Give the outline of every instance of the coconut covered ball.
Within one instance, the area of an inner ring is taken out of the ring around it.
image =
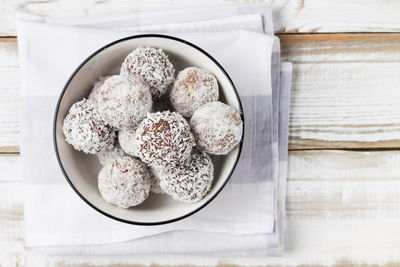
[[[62,129],[65,137],[65,140],[77,150],[82,151],[85,153],[94,154],[98,152],[114,142],[115,136],[114,130],[104,122],[95,105],[90,101],[86,99],[82,99],[82,100],[72,105],[67,115],[64,120]]]
[[[136,135],[136,131],[130,128],[125,128],[127,129],[120,130],[118,134],[118,140],[121,147],[125,153],[132,156],[136,156],[136,151],[135,153],[136,147],[136,143],[135,139]]]
[[[127,55],[121,67],[120,74],[139,75],[149,84],[151,93],[154,99],[157,99],[167,91],[169,86],[173,83],[175,70],[174,67],[169,60],[167,55],[160,49],[149,47],[139,47]]]
[[[208,153],[218,155],[225,155],[231,151],[241,140],[243,131],[243,123],[239,112],[232,107],[223,103],[217,101],[206,104],[195,111],[190,121],[191,126],[197,141],[198,147]]]
[[[183,164],[176,168],[172,168],[163,170],[164,174],[160,181],[160,186],[163,191],[177,200],[189,203],[198,202],[207,194],[211,187],[214,176],[214,170],[212,162],[209,156],[204,152],[194,149],[192,155]]]
[[[111,162],[116,159],[122,158],[122,157],[126,156],[125,152],[122,149],[118,143],[117,138],[115,138],[114,142],[96,154],[99,160],[99,161],[102,165],[106,165],[106,164]]]
[[[107,79],[112,76],[103,76],[105,77],[100,77],[99,79],[94,85],[88,97],[88,99],[94,103],[97,103],[101,96],[100,91],[100,89],[104,83],[106,79]]]
[[[151,183],[149,172],[144,164],[138,160],[130,157],[122,157],[124,158],[117,159],[104,166],[100,172],[98,178],[98,184],[99,190],[103,198],[108,202],[122,208],[127,208],[141,204],[149,195]]]
[[[100,97],[97,103],[98,109],[104,120],[110,125],[118,129],[122,129],[130,127],[136,127],[146,116],[147,112],[150,112],[152,108],[152,100],[148,85],[144,81],[141,77],[132,75],[128,76],[114,75],[106,80],[103,85],[99,90]]]
[[[151,192],[158,194],[164,194],[165,192],[161,189],[160,184],[160,178],[161,180],[163,176],[163,172],[162,169],[151,167],[149,169],[150,173],[151,185]]]
[[[219,96],[219,91],[217,79],[210,71],[194,67],[190,67],[180,71],[173,85],[170,95],[170,100],[174,109],[186,117],[191,117],[194,112],[201,106],[207,103],[218,100]]]
[[[191,153],[192,149],[195,145],[195,140],[188,123],[178,112],[163,111],[165,112],[150,113],[146,116],[148,117],[142,121],[136,130],[136,146],[137,156],[145,163],[154,167],[174,167],[185,161]]]

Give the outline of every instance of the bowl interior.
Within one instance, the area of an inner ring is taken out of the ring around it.
[[[179,202],[164,194],[150,194],[149,198],[139,206],[126,209],[119,208],[103,200],[98,190],[97,177],[101,167],[96,155],[89,155],[75,150],[65,141],[62,131],[63,120],[72,104],[87,96],[98,77],[119,73],[120,66],[126,55],[136,48],[142,46],[150,46],[163,49],[167,53],[177,72],[189,66],[195,66],[210,70],[217,78],[219,83],[221,100],[237,109],[241,110],[240,102],[233,86],[224,72],[212,59],[196,48],[183,42],[174,39],[157,36],[145,37],[125,39],[107,46],[90,57],[72,76],[61,97],[55,119],[55,142],[60,163],[70,183],[77,193],[93,207],[105,214],[118,220],[138,224],[157,224],[164,223],[182,218],[198,210],[209,202],[220,190],[228,178],[235,165],[240,152],[239,145],[226,156],[221,157],[214,161],[215,169],[215,177],[211,191],[198,203],[190,204]]]

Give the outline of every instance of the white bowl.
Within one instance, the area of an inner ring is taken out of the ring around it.
[[[108,203],[102,198],[98,190],[97,177],[101,167],[96,155],[90,155],[74,150],[72,146],[66,143],[62,130],[62,123],[71,105],[85,97],[86,98],[95,82],[100,77],[119,73],[120,66],[126,55],[136,48],[142,46],[149,46],[163,49],[168,55],[177,72],[189,66],[195,66],[210,70],[218,79],[220,90],[220,100],[234,107],[242,114],[242,107],[236,90],[229,76],[217,61],[204,51],[191,43],[174,37],[153,34],[149,35],[137,35],[118,40],[103,47],[91,55],[76,69],[67,82],[59,98],[55,112],[54,125],[54,145],[57,158],[66,179],[77,194],[94,209],[111,218],[128,223],[142,225],[149,225],[164,224],[182,219],[197,212],[213,200],[222,189],[233,172],[241,152],[242,142],[227,155],[214,162],[215,167],[214,180],[211,190],[200,202],[189,204],[177,201],[165,194],[150,194],[149,198],[139,206],[127,209],[123,209]]]

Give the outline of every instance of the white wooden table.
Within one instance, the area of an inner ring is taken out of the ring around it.
[[[281,258],[208,258],[160,255],[147,256],[103,257],[50,257],[24,247],[24,223],[18,137],[21,127],[19,117],[19,69],[15,20],[19,18],[39,20],[43,17],[57,17],[127,12],[155,8],[160,9],[187,6],[226,4],[251,1],[219,0],[191,1],[100,0],[60,1],[50,0],[29,1],[23,0],[0,0],[0,237],[0,266],[107,266],[176,265],[199,264],[204,266],[257,265],[279,266],[288,265],[333,265],[337,266],[400,264],[400,38],[400,1],[358,0],[272,0],[275,29],[281,39],[283,59],[294,62],[294,74],[291,104],[292,108],[290,120],[290,155],[287,202],[288,225],[285,240],[285,256]]]

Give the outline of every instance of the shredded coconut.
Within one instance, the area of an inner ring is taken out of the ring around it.
[[[84,98],[80,101],[72,105],[67,115],[64,120],[62,129],[65,137],[65,140],[77,150],[92,154],[96,153],[114,142],[115,136],[114,130],[104,122],[95,105],[90,101]]]
[[[172,168],[163,170],[164,174],[161,176],[160,185],[161,189],[175,199],[183,202],[192,203],[200,201],[208,192],[210,190],[214,176],[214,170],[212,162],[209,156],[205,153],[194,149],[192,155],[183,164],[176,168]]]
[[[195,143],[194,137],[190,130],[190,127],[188,123],[179,113],[175,112],[163,111],[165,112],[148,113],[147,118],[141,122],[136,131],[137,156],[145,163],[151,166],[165,167],[169,168],[180,164],[188,158]]]
[[[118,134],[118,140],[121,147],[128,155],[135,156],[137,155],[136,150],[136,146],[135,135],[136,131],[130,128],[128,128],[126,129],[120,130]]]
[[[102,165],[106,165],[107,163],[111,162],[116,159],[118,159],[126,155],[125,153],[120,146],[117,141],[117,138],[115,138],[113,143],[107,146],[96,154],[99,160],[99,161]]]
[[[169,60],[167,55],[160,49],[148,47],[139,47],[128,54],[121,66],[121,74],[127,74],[140,75],[149,84],[151,93],[154,99],[157,99],[167,91],[169,86],[174,80],[175,69]]]
[[[145,165],[138,160],[130,157],[122,157],[124,158],[117,159],[105,165],[99,173],[98,184],[99,190],[103,198],[108,202],[123,208],[127,208],[141,204],[149,195],[151,183],[149,173]]]
[[[211,154],[220,155],[226,155],[239,143],[242,137],[243,129],[243,123],[241,119],[240,113],[230,106],[217,101],[216,102],[212,102],[205,105],[196,110],[191,118],[190,124],[196,138],[198,146],[206,152]]]
[[[101,96],[98,100],[98,109],[104,120],[113,127],[120,129],[131,127],[135,127],[146,117],[146,113],[152,110],[152,100],[148,85],[139,76],[129,75],[131,76],[115,75],[106,80],[103,85],[98,91]]]
[[[98,104],[97,103],[101,96],[100,91],[100,89],[104,83],[106,79],[107,79],[112,76],[103,76],[105,77],[100,77],[96,83],[94,85],[88,97],[89,100],[96,104]]]
[[[218,100],[219,96],[219,91],[217,79],[210,71],[194,67],[190,67],[180,71],[173,85],[170,95],[170,100],[173,107],[185,117],[189,117],[201,106],[207,103]]]

